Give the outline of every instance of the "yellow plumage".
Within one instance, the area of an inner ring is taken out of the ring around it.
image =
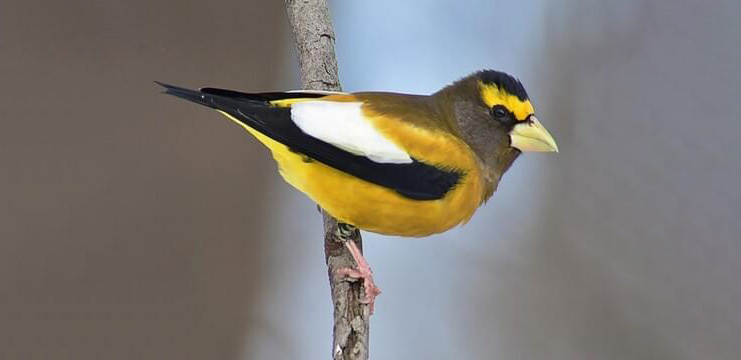
[[[352,176],[316,161],[307,160],[306,156],[292,151],[286,146],[253,129],[221,110],[224,115],[247,130],[269,149],[278,165],[280,173],[287,182],[305,194],[340,221],[377,233],[407,236],[424,236],[441,232],[469,220],[475,210],[483,200],[483,186],[474,155],[462,141],[448,134],[440,132],[435,133],[379,114],[368,113],[368,119],[385,135],[413,156],[423,155],[430,164],[455,164],[467,172],[454,189],[442,199],[423,201],[407,198],[395,191]],[[449,151],[457,148],[461,151]],[[282,106],[289,105],[283,102]]]

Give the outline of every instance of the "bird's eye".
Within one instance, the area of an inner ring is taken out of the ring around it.
[[[497,105],[492,108],[491,113],[494,118],[499,121],[504,121],[509,113],[509,112],[504,106],[500,105]]]

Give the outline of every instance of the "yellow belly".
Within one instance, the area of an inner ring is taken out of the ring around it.
[[[406,236],[424,236],[445,231],[468,220],[481,202],[482,183],[477,173],[464,175],[460,183],[441,199],[424,201],[410,199],[402,196],[395,191],[360,179],[289,150],[287,146],[277,142],[253,129],[243,125],[244,128],[270,149],[277,164],[281,175],[291,185],[304,193],[339,221],[354,225],[361,229],[382,234]]]
[[[389,189],[357,178],[315,161],[306,162],[305,158],[289,151],[280,143],[271,148],[284,180],[307,195],[320,206],[340,221],[354,225],[362,229],[383,234],[409,236],[423,236],[445,231],[469,219],[476,207],[473,202],[461,201],[465,185],[457,188],[447,197],[441,200],[423,201],[408,199]],[[281,146],[285,149],[275,149]]]

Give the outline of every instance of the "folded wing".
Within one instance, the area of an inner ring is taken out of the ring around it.
[[[194,90],[158,83],[164,87],[166,93],[221,111],[233,119],[287,146],[292,150],[336,169],[377,185],[392,189],[405,197],[417,200],[439,200],[458,183],[462,173],[436,167],[415,159],[376,130],[362,115],[361,102],[340,102],[321,100],[329,93],[319,92],[282,92],[252,94],[213,88]]]

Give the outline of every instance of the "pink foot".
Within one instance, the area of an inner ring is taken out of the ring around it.
[[[363,278],[364,296],[361,300],[361,303],[369,304],[369,308],[370,314],[373,314],[375,298],[382,292],[374,283],[371,270],[369,265],[353,240],[349,240],[344,243],[353,257],[357,265],[357,268],[342,268],[336,270],[336,274],[340,276],[345,276],[358,279]]]

